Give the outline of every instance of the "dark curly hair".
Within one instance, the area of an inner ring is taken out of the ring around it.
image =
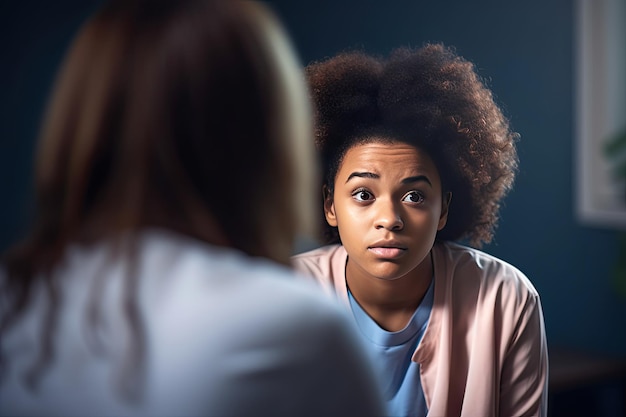
[[[518,164],[516,148],[517,134],[510,129],[509,123],[496,103],[491,92],[477,74],[472,63],[457,55],[454,50],[439,44],[428,44],[418,49],[400,48],[393,51],[388,58],[375,57],[361,52],[342,53],[327,60],[310,64],[306,71],[315,107],[316,123],[316,145],[322,157],[324,173],[323,183],[332,191],[335,178],[345,153],[354,145],[376,141],[401,141],[427,152],[433,160],[440,174],[444,193],[452,191],[453,201],[450,207],[446,227],[437,233],[437,241],[467,240],[471,245],[479,247],[491,241],[498,221],[501,201],[512,187]],[[324,243],[339,243],[340,239],[337,229],[329,226],[324,221]]]

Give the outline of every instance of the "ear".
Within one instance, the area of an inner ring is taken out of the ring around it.
[[[325,183],[323,186],[324,208],[324,212],[327,223],[332,227],[337,227],[337,221],[336,217],[333,197],[331,192],[328,186]]]
[[[450,192],[446,192],[443,197],[442,200],[442,208],[439,221],[437,231],[442,230],[445,226],[447,222],[447,220],[449,209],[450,203],[451,205],[452,193]]]

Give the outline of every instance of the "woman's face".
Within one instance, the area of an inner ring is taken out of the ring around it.
[[[440,176],[434,163],[427,153],[401,142],[373,142],[354,146],[347,151],[336,175],[333,194],[326,197],[324,206],[327,223],[337,227],[343,244],[348,254],[347,274],[389,281],[407,277],[419,276],[420,266],[431,250],[437,231],[446,226],[448,199],[443,200]]]

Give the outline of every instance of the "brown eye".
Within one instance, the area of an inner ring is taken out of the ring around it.
[[[403,197],[402,201],[413,203],[420,203],[424,201],[424,198],[422,194],[416,191],[412,191],[408,193]]]
[[[360,201],[368,201],[372,199],[373,199],[373,197],[371,193],[365,190],[357,190],[352,195],[355,200]]]

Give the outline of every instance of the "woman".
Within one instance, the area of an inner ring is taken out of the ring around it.
[[[427,45],[419,49],[397,49],[387,60],[360,53],[346,53],[308,66],[307,73],[317,112],[316,143],[324,161],[323,206],[327,245],[293,257],[294,266],[316,278],[331,294],[336,294],[350,310],[368,347],[391,416],[511,416],[546,415],[547,398],[547,350],[540,298],[528,279],[517,268],[478,249],[454,243],[461,240],[477,247],[492,239],[502,199],[512,186],[517,165],[516,138],[489,91],[476,75],[472,64],[441,45]]]
[[[314,169],[306,91],[294,54],[278,23],[260,3],[211,0],[121,0],[108,3],[80,31],[63,66],[42,130],[37,159],[37,217],[29,237],[6,254],[1,265],[0,341],[3,377],[0,387],[0,415],[312,415],[380,415],[381,409],[371,376],[345,318],[315,288],[300,284],[287,267],[295,235],[310,230],[308,187],[313,183]]]

